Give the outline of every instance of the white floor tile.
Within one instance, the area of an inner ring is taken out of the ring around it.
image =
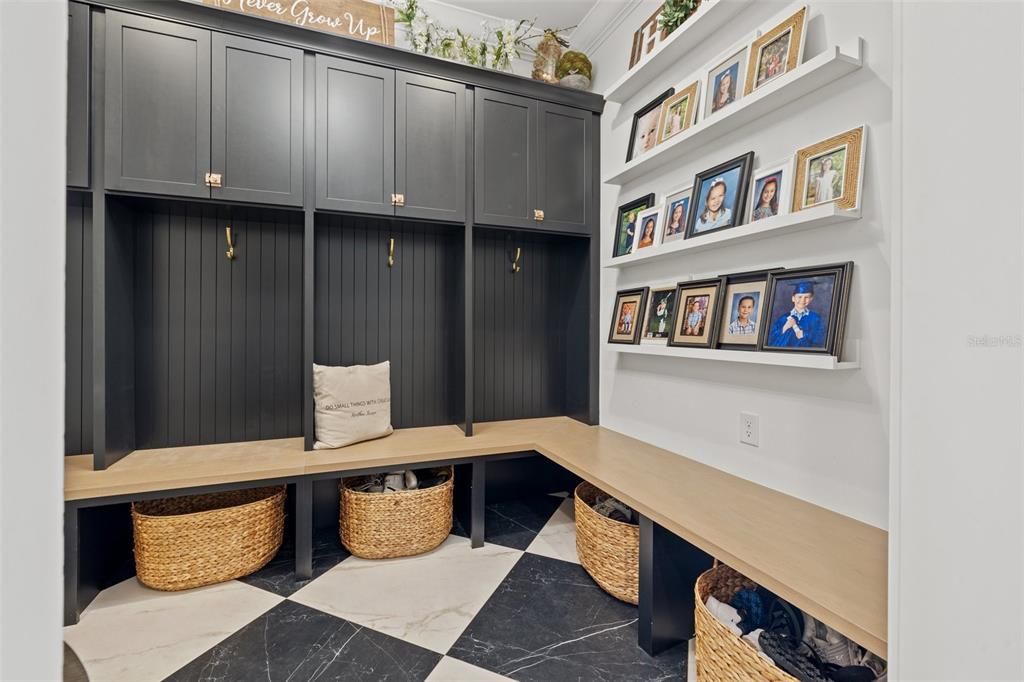
[[[425,682],[498,682],[510,679],[505,677],[459,660],[445,656],[427,678]]]
[[[544,527],[534,539],[526,551],[531,553],[575,563],[579,563],[576,548],[574,502],[572,498],[565,499]]]
[[[161,592],[144,587],[134,577],[101,592],[83,613],[78,624],[64,628],[64,639],[80,658],[92,682],[140,682],[161,680],[282,601],[281,596],[235,581],[179,592]]]
[[[523,552],[491,544],[472,550],[468,539],[450,535],[440,547],[427,554],[405,558],[373,561],[351,557],[291,596],[292,600],[438,652],[446,653],[515,564]]]

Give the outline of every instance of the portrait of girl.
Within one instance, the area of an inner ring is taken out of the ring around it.
[[[668,241],[674,238],[678,238],[683,236],[685,232],[686,221],[689,210],[689,196],[684,197],[670,202],[667,217],[664,241]]]
[[[711,104],[711,113],[714,113],[736,100],[739,65],[739,61],[731,64],[726,68],[715,75],[713,81]]]
[[[750,219],[754,221],[775,216],[779,214],[779,195],[782,176],[782,171],[755,180],[755,191],[754,204]]]
[[[810,160],[809,165],[806,205],[810,206],[833,201],[842,197],[843,193],[843,176],[846,147]]]
[[[738,208],[736,204],[740,174],[740,169],[736,168],[728,171],[724,174],[705,181],[701,184],[697,213],[692,232],[693,235],[735,225],[734,219]]]
[[[637,248],[645,248],[653,245],[656,228],[656,217],[650,216],[644,219],[641,233],[641,237],[637,245]]]

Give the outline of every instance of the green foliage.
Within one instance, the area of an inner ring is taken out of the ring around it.
[[[699,6],[701,0],[665,0],[659,21],[659,28],[669,34],[673,31],[694,13]]]
[[[560,79],[571,74],[580,74],[592,80],[592,65],[590,60],[584,53],[577,51],[567,51],[561,57],[558,62],[556,70],[556,76]]]

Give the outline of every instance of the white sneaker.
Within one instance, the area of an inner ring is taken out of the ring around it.
[[[405,481],[406,479],[404,470],[386,474],[384,482],[384,492],[393,492],[402,491],[406,489]]]

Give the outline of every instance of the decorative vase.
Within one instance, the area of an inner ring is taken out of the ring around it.
[[[566,87],[581,90],[589,90],[592,81],[584,75],[576,73],[568,75],[559,80],[559,84]]]
[[[542,38],[535,49],[536,56],[533,63],[533,70],[531,75],[533,79],[551,83],[558,83],[556,73],[558,61],[562,54],[562,47],[555,32],[546,30]]]

